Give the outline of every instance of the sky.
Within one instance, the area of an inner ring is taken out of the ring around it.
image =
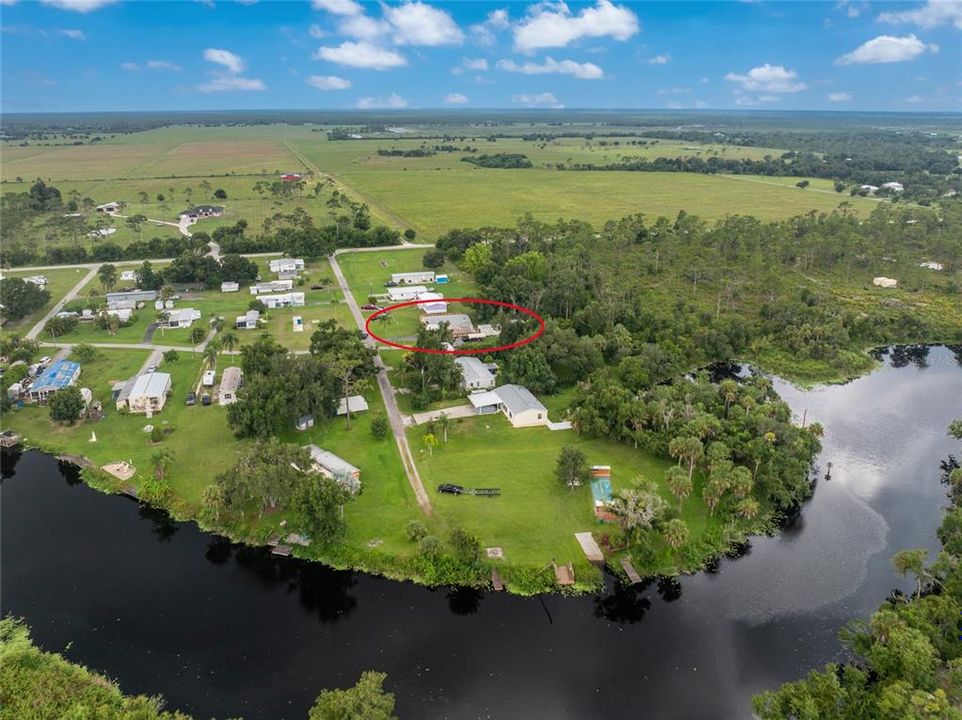
[[[792,2],[761,0],[717,2],[456,2],[321,0],[294,2],[270,0],[131,1],[115,0],[0,0],[0,111],[9,112],[274,109],[551,108],[962,111],[962,0],[908,2],[844,0]]]

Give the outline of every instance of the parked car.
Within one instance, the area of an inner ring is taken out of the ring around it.
[[[360,306],[362,310],[376,311],[381,309],[378,305],[371,303]]]
[[[395,287],[399,284],[398,283],[394,281],[388,281],[384,283],[385,288],[386,287]]]
[[[158,367],[157,365],[151,364],[146,369],[146,373],[148,374],[153,373],[157,371]]]
[[[48,356],[43,356],[45,357],[40,358],[39,363],[40,365],[45,366],[50,363],[52,357]]]
[[[316,290],[320,290],[324,289],[325,286],[321,284],[312,284],[309,289]]]
[[[359,330],[358,333],[358,337],[363,340],[365,340],[369,338],[369,337],[368,333]]]
[[[186,397],[186,405],[191,406],[196,405],[196,393],[193,392],[189,392]]]
[[[211,396],[208,394],[204,394],[202,397],[202,404],[203,406],[207,406],[211,405],[212,399],[211,401]]]
[[[438,492],[443,493],[450,494],[459,495],[464,493],[464,487],[457,485],[448,483],[445,483],[438,485]]]

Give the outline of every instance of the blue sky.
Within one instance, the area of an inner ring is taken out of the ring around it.
[[[567,107],[572,108],[796,109],[962,111],[962,0],[881,3],[841,0],[826,2],[666,2],[644,3],[397,2],[230,0],[163,2],[103,0],[0,0],[2,111],[9,112],[129,110]]]

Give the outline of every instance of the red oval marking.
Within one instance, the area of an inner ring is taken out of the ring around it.
[[[437,301],[432,299],[416,300],[390,305],[371,314],[365,322],[365,330],[371,338],[383,344],[399,349],[430,354],[475,355],[508,350],[523,346],[533,341],[542,335],[545,330],[545,322],[543,318],[531,309],[505,302],[476,298],[444,298],[445,303],[472,303],[494,305],[518,311],[535,319],[539,325],[537,331],[522,340],[509,344],[492,348],[487,347],[483,348],[458,349],[450,350],[422,348],[393,342],[379,336],[371,330],[371,321],[381,315],[400,308],[409,307]]]

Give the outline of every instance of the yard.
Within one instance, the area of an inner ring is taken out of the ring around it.
[[[36,311],[18,320],[7,322],[3,327],[4,333],[22,333],[28,330],[41,318],[82,279],[88,270],[71,268],[39,271],[3,271],[3,278],[27,277],[37,275],[44,275],[48,281],[46,288],[50,294],[50,298],[46,304]]]

